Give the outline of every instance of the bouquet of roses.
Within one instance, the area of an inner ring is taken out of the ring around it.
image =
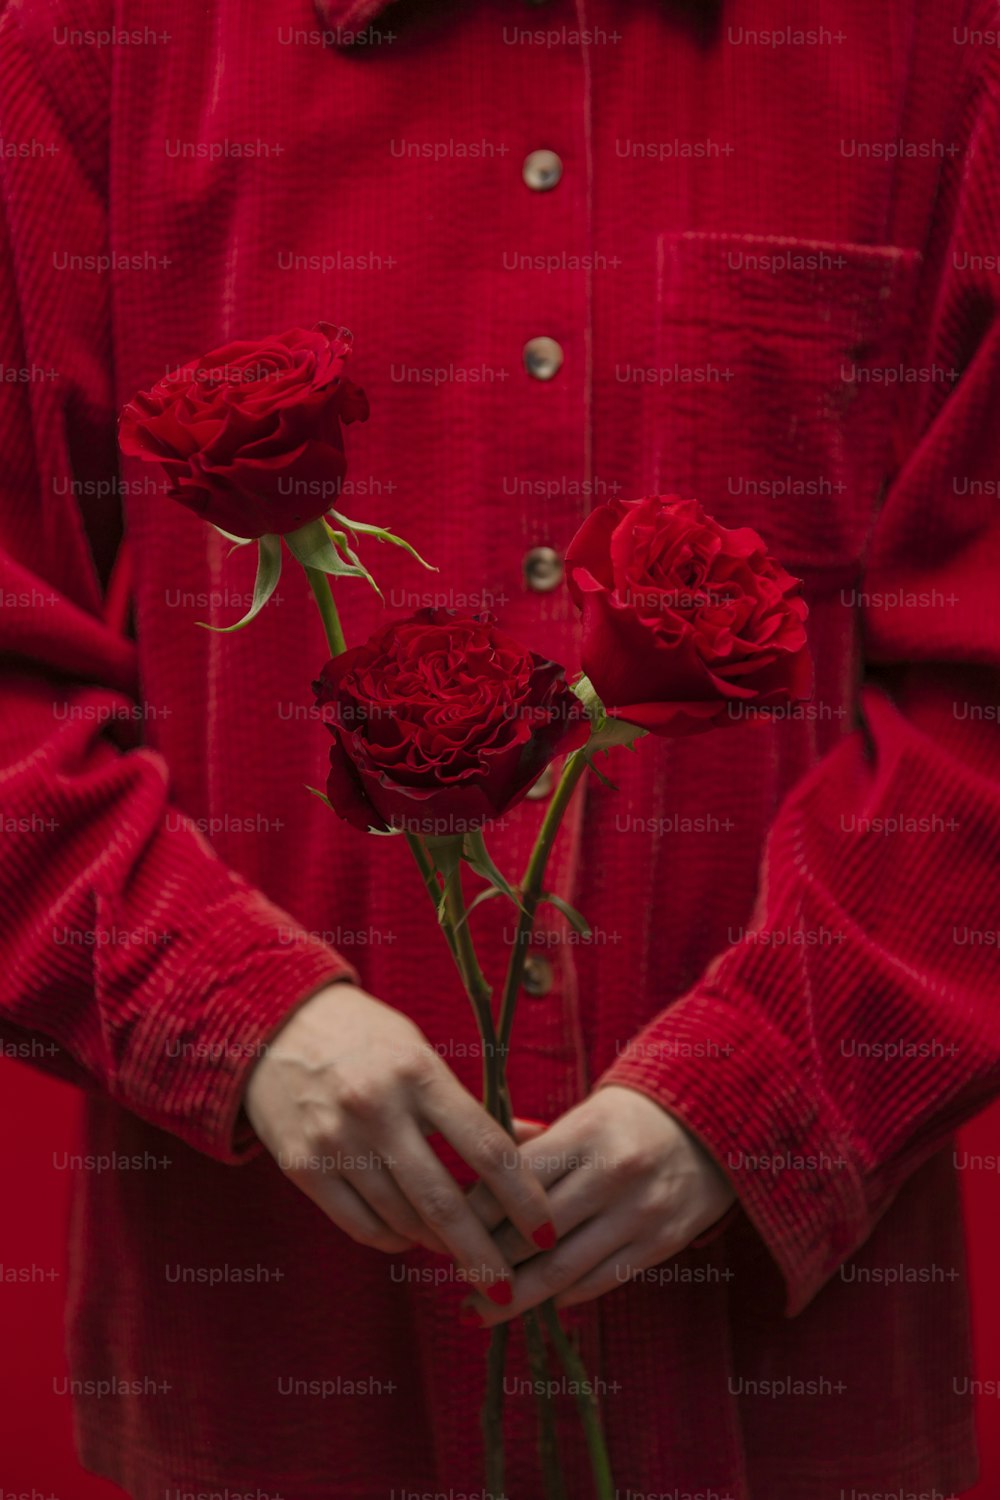
[[[568,584],[582,617],[582,674],[569,684],[564,669],[508,635],[492,617],[431,608],[385,624],[365,642],[347,644],[332,590],[336,578],[359,577],[378,589],[358,550],[366,538],[401,547],[426,567],[413,548],[387,527],[347,518],[332,505],[346,469],[341,425],[368,418],[367,398],[346,376],[352,338],[346,331],[323,324],[255,342],[233,343],[194,360],[127,404],[119,433],[124,453],[163,466],[171,494],[241,547],[257,543],[258,567],[251,609],[227,630],[241,629],[263,608],[279,580],[284,548],[304,568],[325,627],[330,656],[312,685],[332,740],[325,803],[359,831],[406,838],[475,1015],[482,1042],[484,1108],[513,1135],[514,1117],[506,1076],[518,999],[539,905],[549,902],[583,935],[588,925],[560,893],[545,889],[546,864],[577,782],[617,747],[632,747],[642,736],[690,735],[734,721],[731,705],[776,706],[805,696],[811,680],[799,583],[772,558],[754,530],[723,528],[692,499],[660,496],[604,504],[591,512],[565,552]],[[539,1448],[549,1500],[564,1495],[547,1371],[553,1354],[573,1382],[599,1500],[615,1494],[597,1403],[581,1360],[551,1301],[524,1315],[526,1345],[539,1397]],[[526,868],[519,876],[500,871],[485,842],[488,826],[521,800],[556,759],[563,767]],[[501,1323],[491,1337],[483,1418],[486,1493],[499,1500],[504,1490],[503,1381],[509,1324]],[[518,913],[508,969],[498,987],[482,974],[470,920],[477,904],[492,897],[510,901]],[[463,865],[483,882],[473,901],[465,903]]]

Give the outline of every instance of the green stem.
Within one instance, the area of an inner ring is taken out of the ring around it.
[[[501,1119],[501,1069],[491,1005],[491,989],[479,966],[466,911],[461,881],[461,860],[458,860],[445,880],[445,909],[455,947],[455,957],[469,998],[475,1012],[484,1049],[483,1068],[484,1090],[484,1107],[493,1118]]]
[[[550,1300],[540,1305],[540,1313],[564,1370],[573,1383],[579,1415],[584,1428],[598,1500],[614,1500],[615,1494],[614,1483],[600,1419],[599,1405],[582,1359],[564,1332],[554,1302]]]
[[[514,1014],[547,864],[563,815],[588,762],[584,751],[576,751],[567,761],[532,851],[520,893],[523,906],[508,969],[498,1028],[493,1025],[490,988],[479,966],[469,926],[461,884],[461,860],[445,879],[445,934],[476,1015],[484,1050],[484,1106],[513,1136],[513,1119],[505,1071]],[[562,1329],[554,1303],[550,1300],[524,1317],[529,1360],[535,1379],[544,1382],[537,1390],[539,1445],[547,1500],[564,1500],[565,1491],[559,1460],[554,1410],[546,1389],[548,1366],[541,1329],[544,1322],[563,1368],[577,1392],[577,1405],[585,1433],[598,1500],[614,1500],[614,1487],[596,1399],[584,1365]],[[482,1423],[486,1460],[486,1494],[499,1500],[504,1494],[503,1381],[510,1325],[505,1323],[495,1326],[490,1343]],[[407,835],[424,883],[436,909],[440,899],[433,860],[418,837]]]
[[[445,878],[445,930],[468,996],[473,1006],[484,1051],[483,1064],[484,1108],[512,1133],[512,1125],[497,1045],[491,1005],[491,989],[480,968],[467,916],[461,881],[461,862],[460,858]],[[485,1455],[485,1482],[487,1499],[504,1500],[505,1458],[503,1429],[504,1373],[509,1335],[509,1323],[493,1328],[488,1354],[486,1393],[482,1413],[482,1426]],[[425,850],[421,844],[418,860],[423,875]],[[426,855],[432,874],[428,889],[433,895],[433,863]]]
[[[344,653],[347,648],[339,616],[332,592],[332,585],[327,574],[318,569],[305,566],[304,569],[321,616],[331,656],[335,657]]]
[[[503,1380],[510,1323],[502,1323],[493,1328],[487,1360],[487,1392],[481,1416],[485,1455],[485,1488],[486,1500],[503,1500],[505,1479],[505,1458],[503,1432]]]
[[[505,1058],[509,1048],[514,1016],[548,860],[563,817],[578,783],[587,768],[592,743],[575,752],[567,761],[535,842],[520,890],[522,904],[506,979],[497,1030],[501,1056]],[[599,1406],[582,1360],[568,1339],[561,1325],[554,1301],[550,1300],[540,1305],[537,1315],[547,1329],[564,1371],[575,1387],[578,1410],[585,1433],[598,1500],[614,1500],[614,1485],[600,1421]]]
[[[561,821],[577,784],[587,767],[587,747],[583,747],[568,758],[536,839],[520,890],[522,904],[506,979],[497,1031],[501,1054],[506,1057],[511,1035],[518,994],[522,982],[524,966],[530,944],[539,897],[542,893],[545,870]]]
[[[464,988],[473,1005],[484,1050],[484,1093],[486,1076],[485,1069],[487,1050],[495,1057],[499,1057],[490,1002],[491,991],[480,971],[469,937],[469,949],[474,967],[486,996],[485,1009],[479,1002],[478,993],[474,995],[469,989],[466,966],[468,954],[465,959],[460,955],[450,911],[446,907],[445,920],[440,924]],[[405,836],[437,916],[443,890],[438,883],[435,863],[419,835],[406,831]],[[499,1093],[501,1100],[506,1099],[506,1084],[500,1067]],[[460,886],[457,893],[458,902],[462,902],[462,894]],[[484,1023],[490,1028],[487,1035],[482,1034]],[[468,928],[467,917],[462,926]],[[464,912],[464,904],[460,909]]]
[[[538,1444],[545,1489],[546,1500],[566,1500],[566,1491],[560,1462],[555,1413],[549,1386],[550,1378],[548,1358],[537,1310],[530,1310],[523,1314],[527,1351],[535,1389],[538,1424]]]
[[[539,1451],[545,1489],[545,1500],[566,1500],[559,1452],[554,1408],[548,1387],[549,1367],[541,1326],[536,1309],[522,1314],[528,1357],[534,1383],[538,1425]],[[493,1331],[487,1370],[487,1392],[483,1412],[484,1435],[488,1429],[487,1413],[500,1412],[503,1401],[503,1382],[506,1354],[506,1332],[499,1349],[493,1345],[510,1325],[505,1323],[496,1326]],[[514,1138],[513,1116],[502,1064],[497,1117],[509,1135]],[[487,1476],[491,1473],[489,1451],[487,1447]],[[490,1431],[499,1419],[490,1417]],[[494,1493],[487,1477],[487,1495]],[[499,1439],[502,1445],[502,1424]]]

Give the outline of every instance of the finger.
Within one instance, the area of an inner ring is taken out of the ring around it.
[[[314,1172],[297,1183],[302,1189],[333,1222],[357,1242],[388,1253],[413,1248],[413,1241],[395,1232],[365,1203],[352,1186],[335,1174]]]
[[[508,1307],[491,1306],[478,1297],[471,1304],[481,1316],[484,1326],[493,1326],[559,1295],[574,1286],[604,1261],[622,1253],[631,1242],[631,1229],[622,1214],[594,1218],[562,1240],[554,1251],[536,1256],[525,1264],[514,1277],[513,1298]]]
[[[492,1230],[506,1221],[506,1213],[485,1183],[479,1181],[467,1194],[467,1200],[485,1227]],[[535,1139],[548,1128],[544,1122],[515,1118],[513,1122],[514,1137],[516,1144],[521,1145]],[[532,1254],[538,1247],[532,1246]]]
[[[579,1152],[579,1142],[572,1119],[566,1126],[564,1117],[519,1145],[523,1165],[543,1188],[551,1189],[552,1185],[584,1162],[586,1158]],[[494,1230],[509,1216],[504,1206],[486,1181],[481,1181],[472,1188],[467,1196],[472,1209],[487,1228]]]
[[[463,1159],[489,1187],[503,1212],[528,1240],[541,1249],[551,1248],[555,1240],[545,1189],[526,1164],[519,1149],[504,1129],[486,1114],[482,1108],[451,1074],[443,1070],[427,1088],[423,1096],[423,1110],[428,1120],[440,1130]],[[463,1195],[462,1200],[465,1213],[487,1239],[489,1235]]]
[[[430,1148],[414,1121],[399,1122],[394,1132],[392,1156],[394,1180],[399,1190],[428,1231],[436,1237],[453,1257],[465,1278],[494,1305],[505,1306],[512,1298],[512,1272],[491,1237],[468,1207],[465,1196],[454,1179]]]
[[[556,1304],[559,1308],[572,1306],[592,1300],[628,1283],[655,1261],[643,1256],[639,1246],[634,1242],[598,1264],[575,1284],[557,1295]]]
[[[507,1217],[506,1212],[488,1187],[480,1180],[466,1193],[466,1201],[473,1212],[487,1230],[494,1231],[506,1222]]]
[[[612,1196],[607,1175],[592,1168],[583,1167],[556,1182],[548,1191],[548,1201],[558,1243],[574,1230],[599,1213],[608,1209]],[[507,1262],[513,1266],[519,1265],[539,1253],[537,1246],[526,1240],[512,1224],[504,1223],[494,1234],[494,1240]]]
[[[352,1186],[358,1196],[388,1228],[411,1243],[417,1243],[437,1253],[448,1254],[445,1245],[425,1224],[404,1196],[391,1173],[391,1167],[376,1157],[369,1165],[342,1171],[343,1178]]]

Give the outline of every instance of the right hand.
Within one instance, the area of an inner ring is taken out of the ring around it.
[[[352,984],[338,980],[322,989],[292,1012],[250,1074],[243,1101],[251,1126],[289,1178],[356,1242],[390,1253],[418,1245],[452,1255],[465,1278],[500,1307],[510,1302],[512,1269],[451,1175],[427,1144],[426,1136],[438,1130],[491,1191],[513,1225],[542,1248],[550,1248],[554,1238],[547,1196],[504,1130],[465,1089],[415,1025],[402,1014]]]

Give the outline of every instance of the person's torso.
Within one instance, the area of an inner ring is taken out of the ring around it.
[[[859,649],[852,598],[885,479],[891,472],[920,260],[952,128],[947,100],[962,59],[950,16],[928,4],[656,3],[398,4],[353,43],[335,31],[351,7],[298,0],[162,10],[142,0],[126,20],[147,42],[115,51],[110,176],[118,394],[122,401],[175,365],[226,341],[326,319],[350,327],[372,419],[349,430],[344,513],[399,529],[440,571],[427,574],[394,548],[370,558],[394,614],[431,602],[492,610],[511,631],[574,670],[579,643],[557,557],[591,506],[613,495],[693,494],[724,524],[757,526],[785,566],[805,580],[817,681],[813,702],[795,713],[619,758],[615,792],[592,782],[558,846],[551,882],[594,922],[594,940],[578,943],[552,908],[537,939],[541,993],[521,999],[511,1074],[516,1111],[548,1120],[575,1101],[645,1021],[682,992],[751,919],[763,836],[783,795],[853,724]],[[264,618],[231,638],[197,628],[238,618],[252,584],[252,562],[125,467],[125,516],[134,553],[146,737],[167,759],[178,809],[198,820],[223,858],[354,961],[367,988],[411,1014],[471,1089],[480,1083],[475,1029],[402,841],[364,838],[319,807],[304,788],[322,785],[328,745],[308,689],[326,654],[304,581],[289,568]],[[184,1181],[125,1186],[124,1212],[155,1226],[173,1259],[237,1246],[285,1264],[290,1278],[261,1291],[158,1286],[158,1306],[145,1299],[159,1253],[119,1293],[157,1328],[205,1326],[226,1337],[192,1379],[206,1444],[244,1449],[238,1474],[286,1472],[290,1420],[302,1460],[358,1497],[404,1477],[473,1475],[480,1342],[451,1326],[461,1287],[391,1282],[388,1263],[335,1237],[265,1160],[234,1174],[181,1148]],[[951,1284],[862,1300],[847,1282],[831,1287],[787,1332],[774,1273],[748,1232],[677,1260],[700,1275],[620,1291],[577,1317],[617,1396],[605,1402],[623,1486],[748,1496],[785,1496],[765,1457],[780,1420],[774,1403],[756,1402],[752,1440],[740,1426],[735,1377],[823,1366],[849,1387],[783,1434],[793,1494],[814,1496],[853,1433],[859,1462],[894,1450],[914,1474],[967,1441],[964,1408],[942,1417],[917,1370],[885,1372],[887,1329],[903,1343],[935,1295],[946,1327],[962,1298]],[[398,1392],[340,1404],[279,1402],[248,1431],[206,1401],[219,1386],[264,1395],[265,1380],[332,1369],[395,1376]],[[957,1230],[929,1220],[918,1193],[897,1208],[877,1256],[920,1242],[954,1259]],[[519,874],[546,803],[527,800],[487,835],[499,864]],[[384,608],[361,582],[337,587],[348,640],[366,637]],[[512,923],[497,901],[477,912],[485,963],[497,972]],[[177,1200],[213,1191],[226,1203],[226,1223],[176,1218]],[[95,1101],[94,1132],[146,1133]],[[563,172],[555,188],[543,188],[536,151],[556,152]],[[531,1443],[531,1400],[512,1399],[513,1420]],[[83,1308],[76,1337],[99,1336],[103,1314]],[[325,1307],[333,1269],[352,1295]],[[923,1426],[935,1428],[920,1454],[909,1437]],[[872,1422],[874,1391],[892,1408]]]

